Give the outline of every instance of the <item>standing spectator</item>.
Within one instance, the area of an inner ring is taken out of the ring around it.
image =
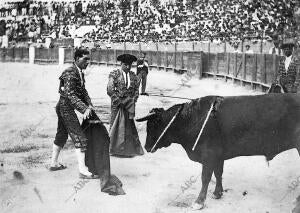
[[[11,14],[14,18],[17,16],[17,10],[18,9],[14,8],[10,11],[12,11]]]
[[[6,24],[5,20],[0,20],[0,36],[1,38],[4,34],[5,36],[6,28]]]
[[[6,8],[3,6],[0,8],[0,17],[5,17]]]
[[[22,12],[22,16],[28,15],[26,13],[26,9],[25,5],[21,5],[23,6],[21,10]]]
[[[30,2],[28,1],[26,1],[25,6],[26,11],[26,15],[30,15],[29,12],[30,6]]]
[[[300,62],[298,58],[293,54],[293,49],[295,44],[293,40],[291,39],[286,39],[283,43],[281,47],[284,53],[284,58],[280,60],[278,70],[275,77],[276,77],[274,82],[271,87],[271,88],[277,86],[275,85],[279,85],[281,86],[284,93],[297,93],[300,82]]]
[[[147,78],[149,66],[148,65],[148,60],[145,59],[146,55],[146,53],[144,52],[142,52],[140,57],[137,61],[137,72],[138,82],[139,86],[142,85],[141,90],[141,95],[147,95],[149,94],[145,92],[146,88]]]
[[[53,2],[52,1],[50,2],[46,2],[47,4],[48,11],[48,15],[51,16],[53,11],[53,7],[52,6]]]
[[[10,5],[8,5],[6,11],[6,16],[11,16],[12,14],[12,6]]]
[[[22,15],[22,8],[21,4],[23,4],[21,2],[17,2],[16,5],[15,9],[16,7],[16,14],[18,15]]]
[[[38,5],[35,1],[33,4],[33,11],[32,12],[34,16],[37,15]]]
[[[82,6],[82,11],[85,15],[87,13],[87,9],[88,3],[89,2],[83,1]]]
[[[144,153],[140,143],[139,138],[134,121],[135,113],[135,104],[138,98],[139,94],[139,88],[138,81],[137,77],[134,72],[130,71],[132,63],[138,59],[134,56],[129,54],[118,55],[117,60],[121,62],[121,69],[117,69],[112,71],[109,75],[109,81],[107,87],[107,93],[111,98],[111,110],[110,133],[111,144],[110,147],[110,153],[113,155],[127,157],[132,157],[138,155],[143,155]]]

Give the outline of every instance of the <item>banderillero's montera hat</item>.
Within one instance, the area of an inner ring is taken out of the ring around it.
[[[137,57],[133,55],[129,54],[121,54],[123,55],[119,55],[117,58],[117,61],[120,61],[124,63],[128,63],[131,64],[135,61],[137,61]]]

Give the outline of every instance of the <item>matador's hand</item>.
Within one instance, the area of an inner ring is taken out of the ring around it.
[[[91,116],[92,110],[91,108],[87,108],[83,115],[83,118],[84,120],[89,118]]]

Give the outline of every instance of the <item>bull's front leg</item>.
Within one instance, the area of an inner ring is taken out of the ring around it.
[[[215,190],[213,194],[214,194],[214,198],[216,199],[220,199],[221,198],[223,194],[222,177],[223,172],[224,160],[219,160],[214,169],[214,174],[216,178],[216,185]]]
[[[204,163],[206,164],[203,164],[202,173],[202,187],[198,197],[195,203],[193,204],[192,209],[194,209],[195,210],[204,208],[205,204],[205,198],[206,200],[208,186],[211,179],[214,167],[213,164],[208,163]]]

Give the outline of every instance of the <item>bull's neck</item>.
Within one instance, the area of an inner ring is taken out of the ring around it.
[[[166,132],[165,139],[168,141],[182,145],[184,149],[188,150],[189,149],[191,150],[193,145],[193,141],[192,140],[194,135],[189,135],[195,132],[191,127],[192,122],[193,124],[198,119],[192,116],[186,116],[179,113],[175,119],[173,123],[171,123],[169,128]],[[164,121],[164,126],[167,126],[172,119],[176,114],[177,110],[183,105],[178,105],[174,107],[173,107],[169,110],[168,114],[165,114]]]
[[[170,132],[175,140],[172,142],[182,145],[182,146],[187,152],[191,152],[193,146],[196,141],[197,137],[200,132],[201,128],[201,126],[199,126],[199,118],[194,116],[191,116],[179,115],[175,121],[172,128]],[[204,122],[200,122],[201,125]]]
[[[193,145],[197,137],[197,133],[198,127],[194,127],[191,125],[195,122],[197,118],[193,117],[189,117],[183,116],[180,113],[178,116],[170,126],[166,133],[163,137],[164,137],[165,145],[169,147],[170,143],[175,143],[181,145],[186,152],[189,158],[194,161],[199,162],[200,162],[199,156],[193,151],[192,150]],[[168,118],[164,120],[164,126],[167,126],[170,121],[170,115]],[[175,113],[170,113],[170,114],[174,116]]]
[[[179,116],[175,121],[173,125],[170,128],[169,135],[170,133],[173,139],[172,142],[175,143],[182,145],[184,149],[191,149],[192,147],[193,141],[190,139],[194,137],[187,137],[187,135],[191,135],[188,133],[191,132],[189,128],[190,128],[190,125],[188,125],[190,121],[190,119],[188,118],[184,118],[181,116]]]

